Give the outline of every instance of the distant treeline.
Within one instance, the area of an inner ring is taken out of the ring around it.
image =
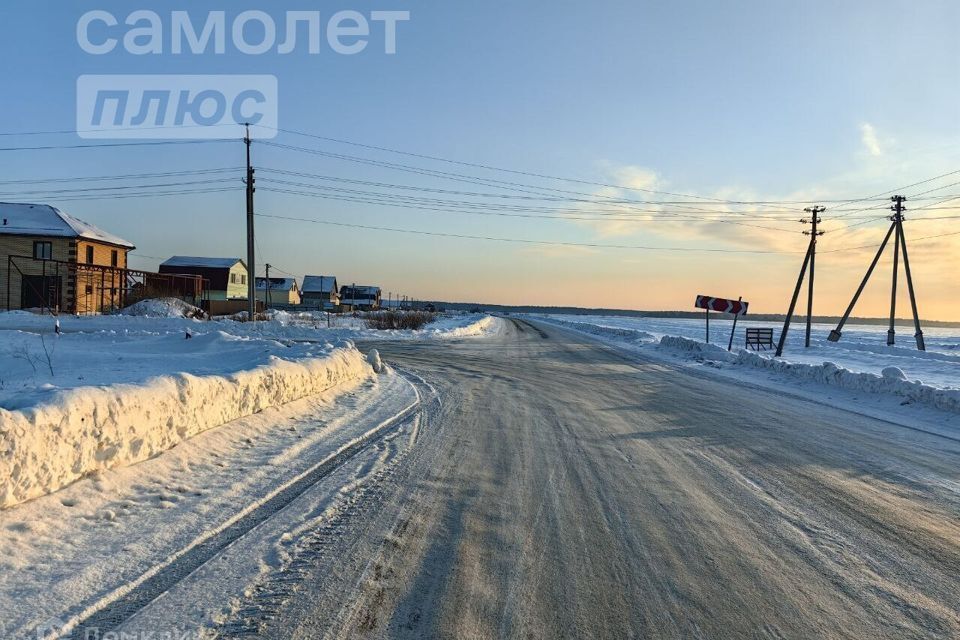
[[[704,318],[704,311],[646,311],[594,308],[534,306],[519,306],[435,301],[431,302],[437,309],[458,310],[469,310],[478,309],[488,312],[560,314],[571,315],[598,315],[632,317],[665,318]],[[783,314],[748,314],[745,318],[754,321],[778,322],[782,323],[785,317]],[[877,325],[887,325],[889,318],[865,318],[853,317],[847,322],[856,324]],[[921,320],[923,327],[960,328],[960,321],[941,321]],[[814,323],[835,324],[841,319],[837,316],[814,316]],[[912,325],[912,319],[898,319],[898,325]],[[795,321],[806,318],[801,314],[797,314]]]

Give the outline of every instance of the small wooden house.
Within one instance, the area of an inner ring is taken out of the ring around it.
[[[343,285],[340,290],[340,294],[341,304],[356,310],[370,311],[379,309],[381,305],[381,291],[380,287],[373,286],[349,285]]]
[[[297,305],[301,304],[301,292],[299,287],[295,278],[270,278],[258,277],[256,280],[256,294],[257,300],[263,302],[268,305]]]
[[[341,303],[336,276],[318,276],[306,275],[301,289],[302,301],[303,306],[315,307],[325,311],[341,311]]]
[[[212,301],[219,301],[248,299],[248,272],[244,261],[238,258],[218,258],[179,256],[174,256],[160,264],[159,271],[162,274],[191,275],[200,276],[209,282],[208,299]]]

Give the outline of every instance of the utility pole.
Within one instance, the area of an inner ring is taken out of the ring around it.
[[[925,344],[920,322],[902,222],[904,218],[903,213],[905,209],[903,203],[907,197],[896,195],[890,198],[894,205],[890,208],[894,213],[890,218],[892,223],[865,275],[838,325],[830,334],[828,338],[831,342],[838,342],[841,337],[843,328],[850,316],[858,300],[870,278],[891,237],[894,236],[895,240],[893,275],[891,295],[891,313],[887,341],[887,345],[893,345],[895,341],[895,317],[899,258],[902,253],[916,333],[915,337],[918,350],[925,351]]]
[[[246,199],[247,221],[247,259],[248,281],[248,319],[253,322],[256,317],[255,261],[254,212],[255,172],[251,163],[251,141],[249,127],[249,123],[245,123],[245,135],[244,140],[246,148]]]
[[[817,239],[825,233],[818,230],[818,226],[821,221],[820,214],[825,211],[825,207],[819,205],[803,209],[810,214],[812,218],[800,220],[804,224],[811,224],[811,230],[802,232],[810,237],[808,247],[785,320],[783,329],[780,335],[776,352],[777,357],[782,356],[786,340],[802,286],[808,267],[809,271],[807,311],[805,346],[810,347],[814,291],[815,262]]]
[[[811,230],[803,233],[810,235],[810,248],[809,275],[806,328],[805,339],[805,347],[809,348],[811,344],[811,334],[813,310],[816,253],[817,239],[823,232],[818,231],[818,224],[822,221],[818,215],[825,211],[825,207],[819,206],[815,206],[804,210],[811,214]]]
[[[270,308],[272,303],[271,296],[271,286],[270,273],[271,265],[267,262],[265,265],[265,305],[266,309]]]
[[[889,324],[887,335],[887,345],[891,346],[895,345],[895,323],[899,264],[900,242],[901,229],[900,224],[902,220],[902,196],[896,196],[894,200],[894,205],[891,209],[895,212],[893,217],[894,225],[894,250],[893,265],[891,287],[891,300]]]

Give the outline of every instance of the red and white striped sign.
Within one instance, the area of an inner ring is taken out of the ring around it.
[[[741,300],[734,300],[698,295],[695,304],[696,307],[718,312],[731,314],[739,316],[747,313],[749,303]]]

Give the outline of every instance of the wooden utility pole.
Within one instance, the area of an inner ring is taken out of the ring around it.
[[[807,270],[809,266],[808,294],[805,345],[806,347],[810,347],[813,308],[815,265],[817,238],[825,233],[818,230],[818,226],[821,221],[820,214],[825,211],[825,207],[819,206],[805,208],[805,212],[810,213],[812,218],[800,220],[805,224],[811,224],[811,230],[803,232],[810,237],[807,250],[780,336],[775,356],[782,356],[792,319]]]
[[[818,238],[823,232],[818,231],[818,224],[822,221],[818,215],[825,211],[825,207],[820,206],[804,209],[811,214],[810,224],[812,229],[804,234],[810,234],[810,250],[809,272],[808,293],[807,312],[805,342],[805,347],[809,348],[811,344],[811,336],[813,309],[814,291],[816,251]]]
[[[915,327],[915,337],[918,350],[925,351],[925,343],[919,317],[903,226],[904,196],[896,195],[890,198],[894,205],[890,208],[894,213],[890,218],[892,223],[865,275],[838,325],[830,334],[828,338],[831,342],[838,342],[842,335],[842,330],[849,318],[858,300],[870,278],[891,237],[895,237],[895,246],[893,276],[891,295],[891,313],[887,341],[887,345],[893,345],[895,341],[895,317],[899,258],[902,253]]]
[[[248,319],[253,322],[256,317],[255,258],[254,213],[255,172],[251,163],[251,141],[249,129],[249,123],[245,123],[245,135],[244,140],[246,148],[246,201],[247,223],[247,255],[248,289]]]
[[[900,239],[901,229],[897,220],[894,220],[894,248],[893,265],[891,287],[891,300],[889,326],[887,334],[887,345],[892,347],[895,343],[895,325],[897,294],[898,275],[899,267]],[[894,209],[896,212],[894,218],[901,217],[902,202],[896,199]]]
[[[270,272],[271,266],[268,262],[265,265],[265,308],[268,309],[271,307],[272,300],[271,299],[271,287]]]

